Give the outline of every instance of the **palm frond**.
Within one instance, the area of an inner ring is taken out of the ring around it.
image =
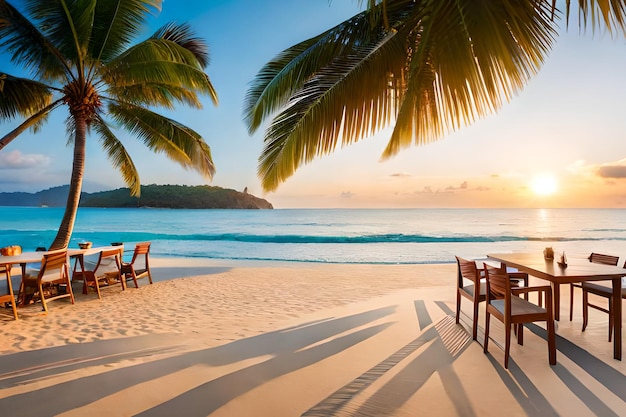
[[[283,112],[276,116],[266,133],[266,141],[260,160],[258,171],[265,190],[273,190],[302,164],[335,150],[340,141],[344,146],[372,134],[390,123],[395,112],[396,96],[388,90],[394,74],[400,71],[404,65],[402,42],[392,34],[378,42],[353,48],[351,54],[339,57],[320,71],[300,89]]]
[[[103,80],[112,87],[108,94],[113,95],[123,95],[121,89],[142,84],[150,84],[167,86],[176,85],[200,93],[209,95],[216,104],[217,102],[217,94],[207,75],[202,69],[192,52],[170,41],[161,39],[149,39],[133,47],[105,66],[102,71]]]
[[[202,68],[206,68],[210,63],[208,46],[204,40],[195,35],[190,25],[186,24],[179,25],[174,23],[169,23],[158,30],[152,37],[155,39],[162,39],[170,41],[189,51],[195,56]]]
[[[95,9],[94,23],[91,33],[89,48],[89,56],[93,58],[95,62],[107,62],[121,54],[134,37],[139,34],[141,28],[150,14],[155,14],[161,10],[162,0],[107,0],[97,2]]]
[[[57,107],[63,104],[62,100],[58,100],[41,109],[29,117],[17,127],[8,133],[0,139],[0,150],[1,150],[23,132],[28,129],[38,130],[40,126],[46,119],[49,113]]]
[[[98,133],[100,143],[112,165],[120,172],[125,183],[129,188],[132,196],[139,196],[141,184],[139,174],[130,156],[121,142],[110,129],[106,122],[101,118],[97,116],[92,125],[94,130]]]
[[[398,100],[402,93],[398,80],[402,78],[406,61],[406,50],[403,39],[397,36],[397,26],[411,8],[415,7],[414,2],[407,2],[404,9],[391,9],[389,21],[393,29],[386,32],[383,27],[371,28],[367,14],[362,13],[350,20],[351,30],[341,25],[333,29],[339,31],[330,37],[317,39],[321,45],[311,45],[305,59],[313,59],[320,55],[326,57],[327,53],[334,54],[334,59],[315,69],[306,82],[295,92],[290,92],[291,100],[284,106],[284,110],[274,118],[265,135],[265,146],[259,159],[258,173],[266,190],[273,190],[303,163],[310,162],[314,157],[329,153],[336,149],[339,139],[345,145],[370,135],[389,124],[395,113]],[[322,52],[310,52],[316,49],[326,50],[331,39],[337,39],[340,45]],[[297,63],[302,67],[307,67],[305,63]],[[270,85],[275,80],[266,80]],[[280,80],[272,89],[280,85]]]
[[[321,36],[300,43],[284,51],[265,65],[257,74],[246,94],[243,113],[244,120],[251,134],[255,132],[264,120],[278,109],[286,105],[291,94],[301,86],[308,76],[303,76],[303,72],[294,70],[298,62],[305,60],[306,53],[312,46],[316,46]]]
[[[175,84],[155,83],[144,82],[125,86],[112,86],[107,90],[116,98],[110,97],[101,97],[104,99],[116,100],[142,106],[158,106],[169,109],[174,109],[176,103],[182,103],[194,108],[201,109],[202,104],[197,94],[193,91]]]
[[[111,102],[109,106],[109,112],[116,121],[134,135],[140,138],[147,147],[157,153],[163,153],[187,169],[192,168],[208,178],[212,178],[215,170],[211,155],[210,149],[199,134],[191,129],[173,120],[141,107],[128,104]]]
[[[33,73],[35,77],[44,80],[53,80],[58,79],[70,71],[62,54],[48,38],[34,25],[16,9],[6,1],[0,1],[0,48],[9,52],[11,61],[17,65],[23,66],[27,70]]]
[[[613,33],[619,29],[626,35],[626,3],[622,0],[578,0],[578,15],[579,27],[583,30],[590,27],[593,31],[606,28],[609,32]],[[571,0],[566,0],[566,18],[569,25],[569,19],[571,11]],[[551,6],[556,7],[557,0],[543,0],[552,3]]]
[[[464,2],[458,1],[432,3],[434,7],[421,12],[429,17],[420,26],[419,36],[414,39],[415,53],[411,56],[406,97],[398,112],[395,129],[383,154],[383,158],[388,158],[407,146],[426,143],[440,138],[447,133],[495,111],[516,94],[539,69],[550,49],[556,33],[555,26],[550,17],[550,9],[536,7],[530,2],[508,1],[468,0]]]
[[[550,48],[555,34],[550,5],[534,2],[475,0],[446,0],[436,1],[388,0],[385,5],[390,30],[381,25],[372,28],[367,14],[362,13],[317,37],[286,50],[262,69],[248,93],[245,118],[251,132],[275,109],[283,109],[274,118],[265,135],[265,146],[259,160],[258,173],[266,190],[272,190],[293,173],[298,166],[335,149],[340,141],[345,145],[371,135],[395,120],[395,128],[383,157],[389,157],[405,146],[429,142],[498,109],[517,92],[539,68]]]
[[[250,133],[254,133],[264,119],[288,104],[291,96],[297,93],[302,86],[313,76],[337,57],[346,53],[356,44],[372,41],[368,38],[373,35],[367,13],[363,12],[335,27],[317,36],[304,41],[285,50],[269,62],[258,72],[246,94],[243,114]]]
[[[18,116],[29,117],[49,105],[52,101],[53,95],[48,86],[42,83],[23,78],[12,76],[4,73],[0,73],[0,119],[12,119]]]

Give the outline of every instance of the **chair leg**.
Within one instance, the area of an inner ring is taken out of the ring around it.
[[[523,323],[520,323],[516,325],[517,327],[517,342],[519,345],[523,345],[523,327],[524,329]]]
[[[588,294],[583,287],[582,302],[583,300],[583,320],[582,331],[585,331],[586,328],[588,323]]]
[[[549,361],[550,365],[556,365],[556,346],[555,327],[554,320],[550,318],[547,322],[547,329],[549,356]]]
[[[42,283],[40,282],[39,281],[38,287],[39,291],[39,295],[42,303],[43,309],[44,310],[47,315],[48,313],[47,305],[46,303],[44,295]]]
[[[15,296],[12,296],[11,299],[11,304],[13,313],[15,320],[18,320],[17,306],[16,303]]]
[[[571,322],[573,319],[573,310],[574,292],[574,287],[570,282],[570,299],[569,314],[569,318]]]
[[[479,311],[478,312],[479,305],[478,300],[474,300],[473,309],[473,317],[472,330],[473,340],[477,340],[478,317]]]
[[[484,333],[485,333],[484,339],[483,350],[485,354],[488,353],[488,343],[489,337],[490,317],[490,313],[488,312],[486,313],[485,324],[485,329]]]
[[[510,352],[510,348],[511,328],[511,324],[509,323],[505,323],[505,340],[504,365],[505,369],[508,369],[508,365]]]
[[[94,273],[94,277],[95,287],[97,293],[98,299],[101,299],[101,294],[98,279]]]
[[[71,283],[69,277],[67,279],[67,290],[65,291],[68,291],[70,295],[70,299],[72,304],[75,304],[75,299],[74,297],[72,288]]]
[[[609,298],[608,308],[609,322],[609,334],[608,341],[610,342],[612,341],[613,325],[613,317],[612,300],[613,299]]]
[[[10,297],[10,301],[15,321],[16,320],[18,320],[16,297],[13,292],[13,288],[11,278],[10,270],[11,266],[6,266],[5,272],[7,283],[7,293]]]
[[[461,297],[460,293],[457,289],[456,313],[456,324],[459,324],[460,320],[460,315]]]

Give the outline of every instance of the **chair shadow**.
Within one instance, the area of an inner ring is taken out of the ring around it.
[[[15,415],[36,417],[57,414],[83,406],[130,387],[165,376],[196,365],[220,366],[270,354],[273,358],[212,380],[146,411],[140,415],[177,415],[183,408],[186,415],[207,415],[232,399],[272,379],[310,365],[336,354],[377,334],[392,324],[368,325],[375,321],[393,314],[396,307],[390,306],[344,317],[330,319],[267,333],[215,347],[121,368],[95,375],[86,376],[33,391],[0,398],[0,409],[11,410]],[[0,388],[6,388],[37,379],[63,374],[91,365],[112,363],[125,359],[153,354],[176,348],[176,341],[161,335],[152,335],[148,337],[116,339],[0,356]],[[163,346],[153,346],[156,342]]]

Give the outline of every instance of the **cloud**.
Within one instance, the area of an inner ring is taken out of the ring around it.
[[[340,195],[341,198],[348,198],[348,199],[354,196],[355,194],[350,191],[342,191]]]
[[[22,154],[18,149],[10,152],[4,152],[0,153],[0,169],[27,169],[43,165],[49,165],[50,159],[48,156],[40,154]]]
[[[451,192],[459,190],[466,190],[468,189],[468,185],[467,181],[463,181],[458,187],[452,186],[450,186],[446,187],[445,191],[450,192]]]
[[[434,192],[431,186],[426,186],[421,190],[415,191],[414,194],[430,194],[434,193]]]
[[[623,159],[615,163],[602,165],[597,168],[596,174],[600,177],[604,178],[615,179],[626,178],[626,159]]]
[[[440,188],[434,189],[430,186],[426,186],[421,190],[413,192],[416,194],[431,194],[450,193],[454,193],[458,191],[474,191],[483,192],[492,190],[490,187],[480,185],[475,187],[470,188],[468,181],[463,181],[460,185],[456,186],[448,186],[442,189]]]
[[[568,171],[574,175],[579,175],[596,176],[607,180],[612,179],[621,179],[626,178],[626,158],[618,161],[595,165],[593,164],[588,164],[583,160],[578,160],[568,166]]]
[[[389,176],[393,177],[397,177],[402,178],[410,177],[413,175],[406,173],[394,173]]]

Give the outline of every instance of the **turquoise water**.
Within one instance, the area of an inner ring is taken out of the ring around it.
[[[488,252],[541,250],[546,246],[553,246],[556,251],[585,254],[595,250],[626,257],[626,210],[620,209],[289,209],[267,210],[193,210],[80,208],[78,214],[70,247],[76,247],[79,241],[92,241],[97,246],[119,241],[129,244],[146,240],[153,241],[152,252],[154,256],[206,257],[219,259],[346,263],[427,263],[454,262],[454,255],[483,258]],[[39,246],[50,246],[63,214],[63,208],[0,207],[0,246],[19,244],[26,250],[33,250]]]

